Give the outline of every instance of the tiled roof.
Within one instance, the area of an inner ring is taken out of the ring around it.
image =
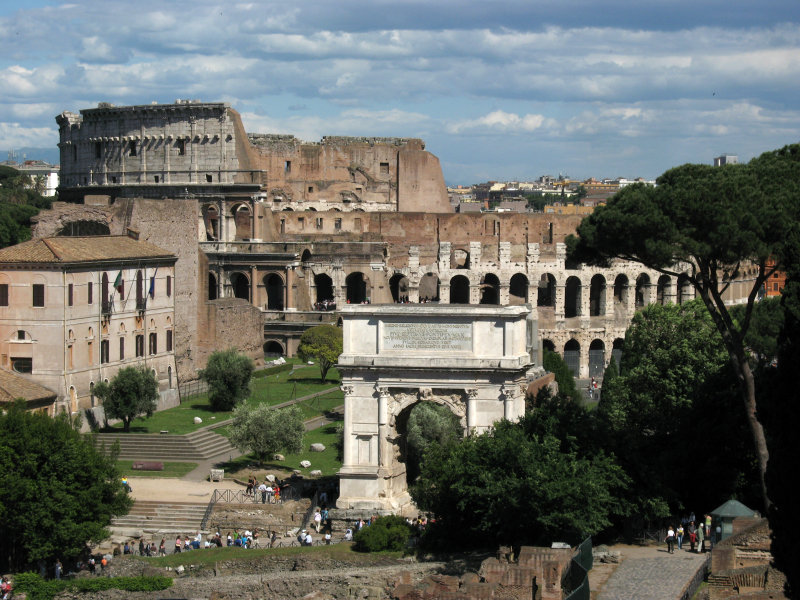
[[[174,255],[148,242],[138,241],[126,236],[89,236],[85,237],[54,237],[31,240],[0,250],[0,263],[68,263],[145,258],[173,257]]]
[[[7,369],[0,368],[0,402],[12,402],[18,398],[22,398],[29,402],[39,400],[55,399],[57,394],[51,390]]]

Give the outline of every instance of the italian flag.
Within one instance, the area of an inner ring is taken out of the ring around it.
[[[123,292],[123,288],[122,271],[120,271],[117,276],[114,282],[114,286],[121,295]]]

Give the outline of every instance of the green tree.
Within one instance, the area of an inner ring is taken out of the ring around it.
[[[545,370],[554,374],[559,388],[559,393],[576,400],[580,399],[573,374],[563,359],[558,353],[545,349],[543,357],[543,366]]]
[[[200,378],[208,383],[208,390],[209,403],[214,411],[230,411],[250,395],[250,382],[253,371],[253,364],[250,359],[233,349],[213,352],[207,363],[206,368],[200,371]]]
[[[608,449],[614,453],[633,481],[629,502],[645,520],[660,518],[684,509],[700,511],[714,506],[735,495],[748,502],[759,496],[757,490],[742,485],[742,481],[754,481],[752,449],[747,442],[747,423],[736,397],[735,383],[727,353],[708,312],[699,300],[680,305],[650,305],[636,314],[625,335],[625,347],[619,376],[604,381],[602,397],[596,411],[607,427]],[[702,485],[691,485],[695,476],[701,476]]]
[[[442,445],[432,444],[426,453],[421,475],[411,490],[412,497],[419,508],[433,513],[440,519],[432,532],[433,537],[468,547],[494,547],[498,544],[548,544],[553,541],[576,542],[609,526],[613,515],[623,512],[625,508],[618,495],[626,485],[626,475],[602,449],[586,456],[570,441],[564,443],[551,433],[529,433],[527,419],[536,419],[534,411],[519,422],[500,421],[490,432]]]
[[[618,366],[615,359],[613,355],[612,355],[609,361],[609,363],[604,371],[603,382],[604,386],[608,382],[615,378],[619,375],[619,371]]]
[[[116,469],[115,456],[106,457],[95,449],[90,439],[75,431],[66,415],[51,418],[44,414],[27,412],[23,401],[19,401],[0,414],[0,569],[4,572],[35,568],[39,560],[52,565],[57,557],[68,564],[78,558],[89,542],[99,542],[108,536],[107,528],[113,516],[126,514],[132,504],[124,490]]]
[[[277,452],[298,453],[302,450],[303,438],[305,430],[302,412],[296,404],[282,409],[276,409],[265,404],[254,406],[242,404],[234,410],[229,439],[233,445],[243,452],[251,452],[259,462],[264,462]]]
[[[764,480],[769,454],[763,426],[758,417],[754,376],[747,355],[745,341],[757,297],[765,281],[783,262],[786,239],[797,223],[800,210],[800,145],[794,145],[766,153],[746,164],[717,167],[689,164],[669,170],[657,179],[657,188],[638,184],[624,188],[580,224],[577,237],[567,238],[570,259],[595,264],[605,263],[614,258],[633,260],[672,277],[685,275],[710,313],[734,368],[758,460],[763,502],[766,508],[770,504]],[[725,292],[747,264],[754,266],[756,273],[751,281],[744,317],[737,323],[725,302]]]
[[[412,530],[404,518],[396,515],[381,516],[368,526],[361,529],[354,535],[354,549],[363,552],[376,552],[388,550],[393,551],[402,551],[406,549]]]
[[[324,383],[328,371],[335,364],[343,350],[343,334],[341,329],[332,325],[324,324],[310,328],[302,334],[297,352],[303,361],[316,359],[320,368],[321,378]]]
[[[123,423],[124,431],[129,433],[132,420],[141,415],[151,416],[157,407],[158,393],[158,384],[153,373],[144,368],[130,366],[119,370],[109,383],[105,382],[98,383],[94,389],[95,395],[103,401],[103,408],[107,418],[120,419]]]
[[[414,481],[418,475],[421,463],[425,452],[432,443],[442,444],[458,439],[463,436],[463,429],[458,418],[447,407],[430,402],[422,402],[413,407],[409,414],[406,431],[406,442],[407,454],[406,461],[408,481]]]
[[[781,299],[777,297],[765,298],[753,305],[751,322],[744,340],[752,363],[758,370],[762,370],[776,358],[778,353],[778,340],[784,321],[784,313],[781,303]],[[745,318],[746,306],[742,305],[736,305],[731,308],[731,314],[734,320],[739,323]]]

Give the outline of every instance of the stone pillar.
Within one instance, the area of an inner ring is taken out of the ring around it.
[[[514,407],[513,386],[509,387],[505,385],[501,385],[500,398],[504,404],[504,418],[509,421],[514,420],[516,416],[515,414]]]
[[[529,274],[535,267],[534,266],[539,262],[540,252],[540,248],[538,243],[527,243],[527,269]]]
[[[469,304],[480,304],[480,295],[481,293],[480,284],[474,284],[470,281],[469,292]]]
[[[635,279],[632,283],[629,278],[626,290],[625,315],[626,322],[632,318],[636,309],[636,286]]]
[[[609,319],[613,319],[615,312],[615,299],[614,290],[615,288],[614,281],[610,282],[606,279],[605,298],[605,316]]]
[[[260,299],[258,292],[258,277],[257,268],[255,265],[251,265],[250,268],[251,281],[250,290],[250,301],[253,306],[259,307]]]
[[[284,309],[293,308],[297,308],[295,305],[295,299],[292,290],[296,283],[296,275],[293,266],[288,266],[286,273],[286,283],[285,298]]]
[[[470,269],[475,269],[479,267],[482,261],[482,246],[481,242],[469,242],[469,263]]]
[[[499,265],[501,270],[508,268],[510,263],[511,247],[511,242],[499,242]]]
[[[584,279],[580,279],[580,296],[579,313],[578,313],[582,320],[589,318],[590,312],[590,304],[591,284],[587,285]]]
[[[478,390],[474,388],[466,389],[467,395],[466,417],[467,423],[467,431],[464,433],[467,434],[475,429],[477,425],[477,398]]]
[[[185,148],[190,155],[190,169],[188,175],[188,181],[198,183],[197,174],[197,153],[195,150],[194,140],[196,135],[197,123],[197,117],[193,115],[189,115],[190,135]],[[222,219],[222,213],[220,213],[220,219]],[[220,239],[224,239],[221,236]]]
[[[352,395],[355,387],[349,385],[341,386],[344,396],[344,417],[345,421],[344,426],[344,432],[352,432],[352,418],[353,414],[352,405]],[[343,458],[342,462],[343,466],[352,466],[354,453],[353,444],[353,435],[345,435],[343,441]]]
[[[384,387],[377,387],[378,397],[378,461],[379,469],[388,469],[391,465],[391,458],[388,437],[388,425],[389,421],[388,408],[389,395],[388,388]]]
[[[447,272],[450,268],[451,242],[439,242],[438,265],[438,269],[440,273]]]
[[[556,321],[563,321],[565,317],[565,284],[557,282],[555,288],[556,295],[554,311]]]
[[[643,295],[645,298],[645,305],[647,305],[655,303],[657,296],[657,282],[653,284],[651,280],[651,284],[645,286],[643,291]]]
[[[449,279],[446,284],[440,279],[439,290],[439,304],[450,304],[450,288]]]
[[[668,285],[665,290],[664,298],[666,303],[670,303],[674,304],[677,303],[677,279],[673,277],[670,277],[670,281]]]
[[[562,273],[565,269],[566,253],[566,243],[556,243],[556,253],[557,267]]]
[[[509,304],[510,295],[509,291],[510,285],[501,283],[499,291],[499,305],[504,306],[510,305]]]

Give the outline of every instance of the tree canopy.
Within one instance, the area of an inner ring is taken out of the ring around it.
[[[20,401],[4,413],[0,412],[0,571],[34,569],[39,560],[51,565],[58,558],[66,563],[74,561],[85,549],[87,542],[99,542],[108,536],[107,528],[113,516],[127,513],[131,504],[118,475],[114,456],[107,457],[96,450],[89,439],[73,429],[66,414],[53,418],[43,414],[24,411],[24,402]]]
[[[406,460],[408,479],[413,481],[419,473],[420,466],[425,452],[433,444],[443,444],[460,438],[464,433],[458,418],[448,407],[431,402],[422,402],[412,408],[409,415],[406,430],[406,444],[407,452]]]
[[[549,372],[553,373],[558,385],[559,393],[576,400],[580,399],[574,377],[571,371],[561,356],[557,353],[549,350],[545,348],[543,356],[543,367]]]
[[[229,411],[248,397],[250,393],[250,382],[253,371],[253,364],[250,359],[233,349],[213,352],[207,362],[206,368],[199,372],[201,379],[207,382],[209,387],[208,394],[210,405],[214,411]]]
[[[595,534],[611,524],[613,516],[627,511],[619,496],[627,484],[627,477],[614,460],[594,445],[581,446],[574,436],[559,438],[561,421],[548,409],[530,413],[520,422],[501,421],[489,432],[440,445],[432,443],[425,455],[421,475],[411,490],[412,497],[420,509],[434,513],[438,517],[434,535],[467,547],[492,547],[498,544],[548,544],[553,541],[579,542],[587,535]],[[581,407],[569,401],[570,409],[586,414]]]
[[[628,498],[632,506],[644,520],[652,520],[694,509],[697,513],[719,504],[734,495],[747,503],[758,497],[757,487],[746,487],[743,482],[754,481],[752,446],[747,444],[747,426],[745,416],[736,397],[736,387],[727,353],[707,311],[698,300],[680,305],[650,305],[636,314],[625,335],[625,346],[619,375],[603,381],[603,393],[596,412],[605,427],[608,450],[614,453],[633,481]],[[696,468],[702,470],[702,485],[690,485]]]
[[[302,412],[296,404],[282,409],[276,409],[265,404],[254,406],[243,404],[234,409],[233,422],[230,428],[230,442],[242,452],[252,452],[256,459],[262,463],[277,452],[298,453],[302,450],[303,438],[305,430]]]
[[[569,259],[600,265],[614,258],[632,260],[674,277],[684,275],[697,292],[711,315],[734,367],[759,462],[763,503],[769,505],[764,478],[769,454],[762,424],[757,415],[754,377],[745,350],[745,340],[752,316],[753,306],[765,281],[784,260],[786,240],[797,225],[800,212],[800,145],[792,145],[760,156],[749,163],[719,167],[689,164],[669,170],[657,179],[657,187],[636,184],[622,189],[604,206],[599,207],[580,224],[577,237],[571,236],[567,239]],[[752,267],[754,275],[741,279],[749,285],[748,300],[743,318],[735,322],[725,302],[725,293],[732,282]]]
[[[103,408],[107,418],[120,419],[123,423],[124,431],[129,432],[132,420],[141,415],[151,416],[157,407],[158,393],[158,384],[152,372],[144,368],[130,366],[120,369],[110,382],[99,382],[94,389],[95,395],[103,401]]]
[[[304,360],[316,359],[320,368],[321,378],[324,382],[329,370],[336,362],[343,349],[343,334],[341,329],[332,325],[324,324],[310,328],[302,334],[297,352],[300,357]]]

